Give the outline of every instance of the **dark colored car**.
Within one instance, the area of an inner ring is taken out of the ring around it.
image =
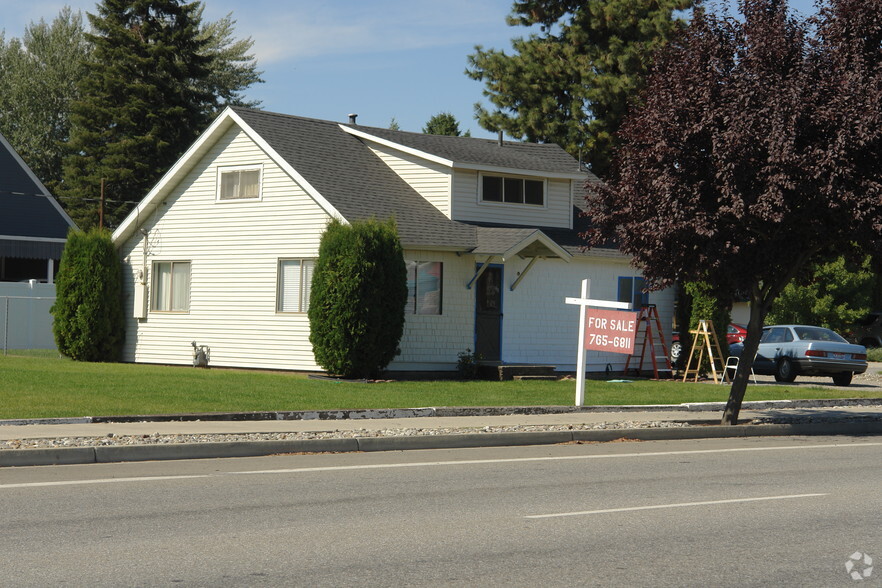
[[[729,345],[743,342],[746,337],[747,333],[746,327],[742,325],[734,323],[730,323],[727,327],[726,338]],[[672,341],[670,351],[671,362],[675,363],[678,359],[682,350],[682,345],[679,339],[679,333],[675,332],[672,335]]]
[[[852,330],[850,339],[857,343],[866,347],[882,347],[882,311],[876,311],[868,314],[857,323]]]
[[[861,345],[851,344],[832,330],[816,326],[796,325],[776,325],[765,327],[753,365],[753,369],[756,374],[773,375],[778,382],[792,382],[799,375],[832,377],[834,384],[842,386],[850,385],[853,375],[867,371],[866,348]],[[744,344],[738,343],[730,346],[730,355],[740,356]]]

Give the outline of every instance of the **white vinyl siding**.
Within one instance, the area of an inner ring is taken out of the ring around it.
[[[126,279],[127,316],[124,361],[192,365],[192,341],[211,347],[211,365],[312,371],[317,369],[309,338],[309,322],[305,313],[277,313],[278,260],[317,258],[319,239],[330,219],[324,210],[235,125],[195,163],[159,206],[159,210],[144,220],[141,226],[147,233],[147,267],[155,261],[182,259],[193,262],[189,313],[150,313],[146,319],[133,319],[134,282],[142,268],[145,239],[139,232],[120,246],[121,255],[132,277]],[[243,200],[232,206],[217,204],[217,167],[235,167],[244,162],[262,166],[262,200]]]
[[[437,163],[426,160],[382,145],[372,144],[370,149],[383,161],[401,178],[424,198],[449,218],[451,213],[451,183],[452,175],[450,169]]]
[[[486,201],[482,199],[483,188],[481,184],[484,173],[475,171],[457,169],[454,174],[451,218],[461,221],[499,223],[529,226],[571,228],[574,192],[573,182],[567,179],[539,178],[532,176],[519,176],[512,174],[485,174],[490,177],[506,177],[545,181],[544,202],[542,206],[526,204]]]
[[[305,313],[308,309],[314,265],[314,260],[279,260],[279,276],[277,301],[277,311],[284,313]]]

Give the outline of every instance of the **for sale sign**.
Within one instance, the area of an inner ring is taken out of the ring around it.
[[[585,308],[585,330],[584,349],[627,354],[633,354],[638,320],[638,313],[634,312]]]

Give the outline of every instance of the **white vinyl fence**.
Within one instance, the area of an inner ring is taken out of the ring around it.
[[[0,283],[0,347],[5,355],[11,350],[56,350],[52,328],[53,317],[50,310],[55,300],[55,284],[25,283]]]

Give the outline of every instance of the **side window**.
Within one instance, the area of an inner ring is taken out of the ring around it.
[[[643,292],[645,285],[645,280],[641,277],[618,277],[618,291],[617,300],[620,302],[629,302],[633,304],[632,309],[637,310],[649,303],[649,297],[648,293]]]
[[[407,265],[408,304],[405,311],[410,314],[417,314],[438,315],[442,314],[443,272],[443,263],[437,262],[409,261]]]
[[[261,195],[262,168],[258,167],[243,167],[241,168],[218,168],[218,178],[217,199],[221,201],[252,199],[259,199]]]
[[[277,291],[277,312],[288,313],[304,313],[308,310],[314,264],[314,260],[298,259],[283,259],[279,261]]]
[[[171,312],[188,312],[190,297],[190,261],[166,261],[164,262],[154,262],[153,266],[151,306],[151,310]]]

